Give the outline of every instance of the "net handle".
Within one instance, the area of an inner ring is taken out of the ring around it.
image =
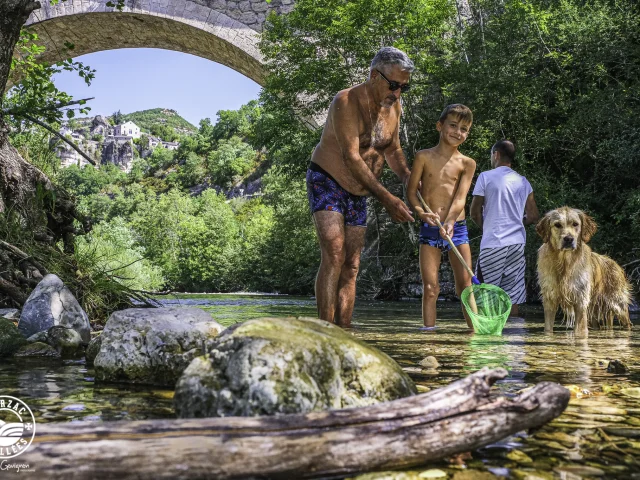
[[[460,253],[449,235],[445,234],[445,238],[449,244],[452,250],[471,277],[474,284],[480,284],[477,278]],[[416,190],[417,195],[423,207],[428,213],[433,214],[432,210],[428,206],[421,195],[419,190]],[[443,226],[438,217],[436,220],[438,227],[444,230]]]

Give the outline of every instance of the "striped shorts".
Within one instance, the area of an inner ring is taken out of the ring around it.
[[[525,275],[525,267],[524,244],[516,244],[497,248],[481,249],[476,268],[476,275],[481,282],[498,286],[504,290],[510,297],[512,304],[516,305],[525,303],[526,299]]]

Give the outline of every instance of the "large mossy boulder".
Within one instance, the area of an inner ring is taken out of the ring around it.
[[[18,328],[26,338],[43,331],[47,331],[54,326],[61,326],[73,329],[79,334],[86,346],[91,339],[90,335],[91,329],[87,315],[71,292],[64,284],[60,278],[53,274],[47,274],[38,284],[28,298],[21,312]]]
[[[206,343],[220,333],[224,329],[206,311],[195,308],[167,307],[169,308],[134,308],[114,312],[108,320],[100,337],[98,352],[93,360],[96,380],[106,382],[122,382],[159,385],[173,387],[184,370],[195,357],[203,354],[206,350]]]
[[[21,334],[18,329],[11,320],[0,318],[0,357],[7,357],[12,355],[21,347],[27,343],[26,339]]]
[[[405,397],[416,393],[415,385],[403,370],[387,355],[357,339],[340,328],[321,320],[298,318],[262,318],[248,321],[228,328],[210,346],[208,355],[196,358],[183,373],[176,386],[174,402],[177,415],[182,418],[225,416],[247,416],[297,413],[364,406]]]

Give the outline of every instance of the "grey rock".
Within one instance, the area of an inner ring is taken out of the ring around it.
[[[178,381],[174,398],[176,413],[181,418],[221,416],[246,416],[296,413],[364,406],[416,394],[416,387],[405,372],[387,355],[353,337],[340,328],[320,320],[299,318],[267,318],[251,320],[228,328],[210,344],[208,354],[194,359]]]
[[[95,358],[99,352],[101,347],[102,339],[102,335],[99,335],[91,340],[89,344],[86,349],[85,356],[86,360],[88,364],[94,364]]]
[[[252,4],[251,9],[255,12],[264,12],[268,10],[268,4],[264,1]]]
[[[81,356],[83,352],[83,340],[75,330],[64,326],[58,325],[50,328],[47,332],[47,343],[58,351],[62,357],[73,358]]]
[[[18,329],[25,337],[29,337],[39,332],[49,330],[52,326],[59,325],[71,328],[77,331],[85,344],[89,343],[91,329],[87,315],[81,307],[71,292],[55,274],[49,274],[38,284],[29,297],[23,308],[18,325]]]
[[[257,17],[255,13],[250,11],[248,12],[243,13],[240,17],[240,21],[246,24],[250,24],[258,22],[257,21]]]
[[[25,339],[13,322],[7,319],[0,318],[0,357],[7,357],[12,355],[21,347],[27,343]]]
[[[173,386],[183,371],[195,357],[203,354],[206,350],[206,342],[216,337],[223,329],[206,311],[195,308],[166,307],[168,308],[150,308],[130,309],[114,312],[108,320],[101,335],[99,351],[94,359],[95,377],[97,381],[110,382],[124,382]]]
[[[251,11],[251,4],[250,2],[245,0],[238,3],[238,8],[243,12],[248,12],[250,9]]]
[[[430,369],[434,369],[439,367],[440,365],[437,359],[433,356],[428,356],[421,361],[420,364],[423,368]]]
[[[46,331],[41,331],[27,338],[27,342],[30,343],[40,342],[43,343],[48,343],[48,332]]]
[[[4,318],[6,319],[13,320],[19,318],[19,313],[21,312],[17,309],[12,308],[8,308],[6,309],[0,309],[0,318]]]
[[[38,357],[57,358],[61,357],[60,353],[54,348],[46,343],[39,342],[35,342],[30,344],[22,346],[14,355],[14,357]]]

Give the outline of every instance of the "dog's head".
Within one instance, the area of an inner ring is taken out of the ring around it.
[[[597,226],[594,220],[589,216],[580,210],[567,207],[563,207],[549,212],[537,223],[536,230],[545,243],[549,243],[554,250],[574,250],[579,247],[580,242],[588,242],[597,230]]]

